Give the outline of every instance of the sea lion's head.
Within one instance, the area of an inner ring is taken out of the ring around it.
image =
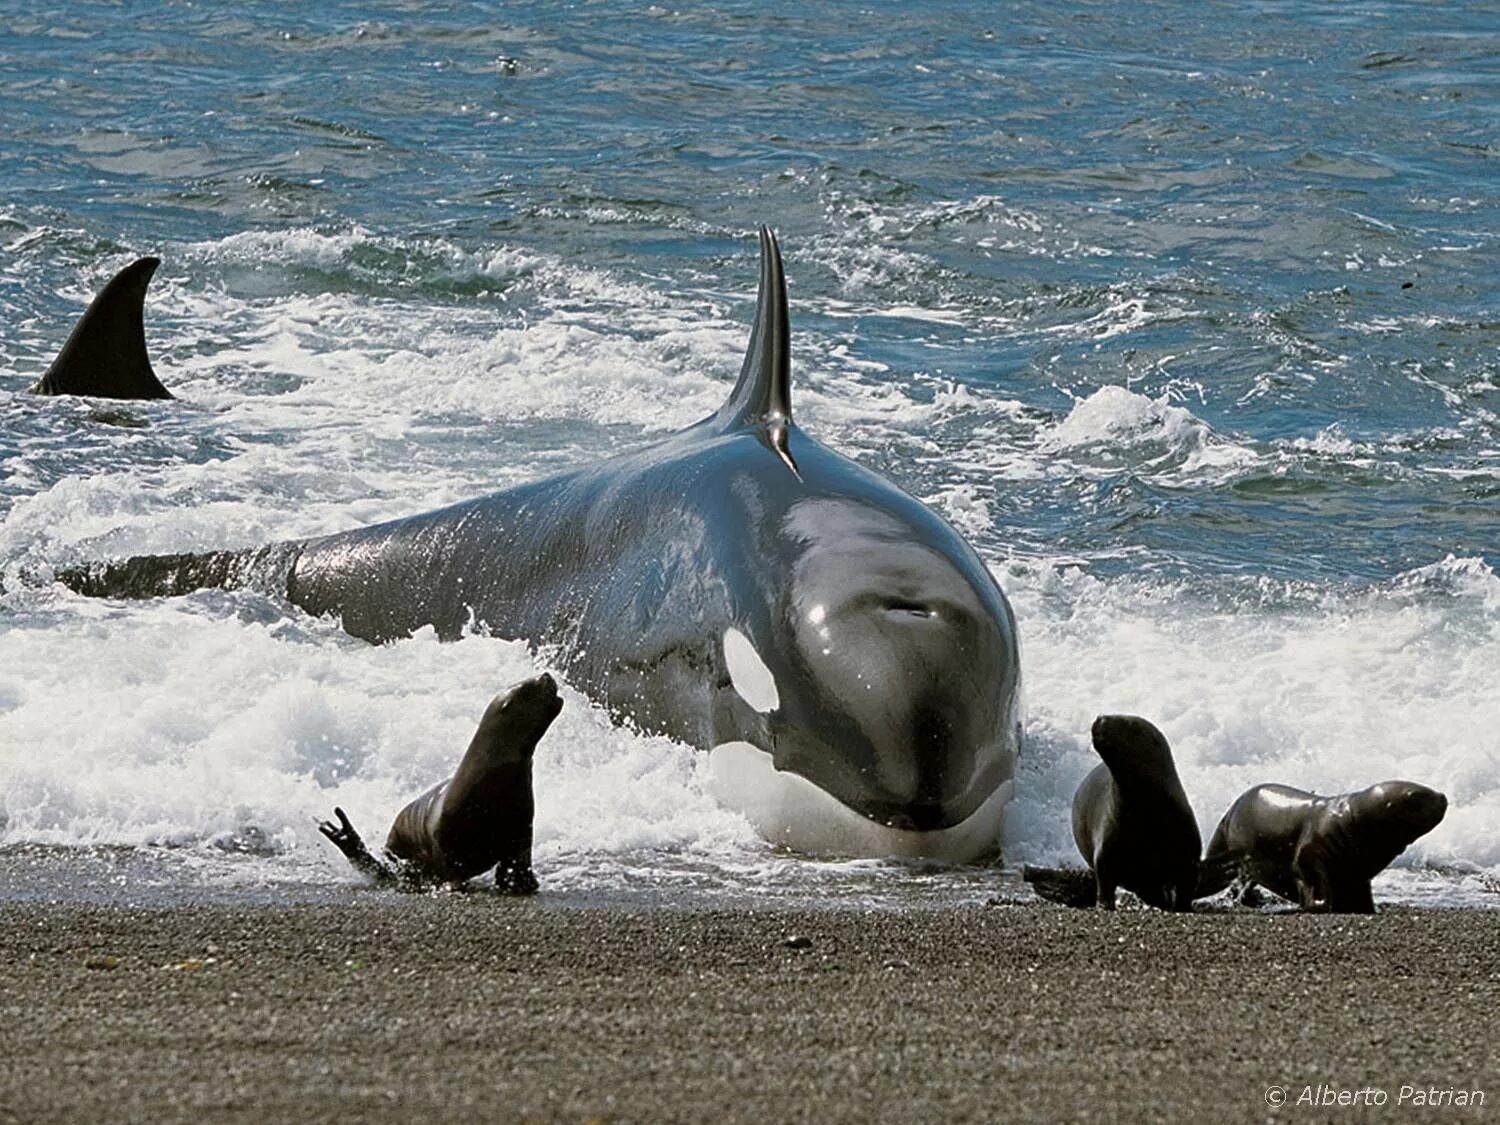
[[[539,741],[561,710],[562,702],[555,679],[548,672],[520,682],[496,696],[488,705],[475,736],[475,742],[508,754],[522,754],[529,759]]]
[[[1360,836],[1380,846],[1382,851],[1390,850],[1392,859],[1415,840],[1435,828],[1446,814],[1447,802],[1445,794],[1420,784],[1402,780],[1388,780],[1348,796],[1349,808]]]
[[[1142,717],[1131,715],[1106,714],[1097,717],[1091,727],[1091,737],[1094,748],[1119,782],[1126,777],[1143,776],[1155,781],[1170,779],[1175,782],[1177,777],[1172,751],[1166,738],[1154,724]]]

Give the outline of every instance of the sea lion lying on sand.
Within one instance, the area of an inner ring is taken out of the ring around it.
[[[380,859],[371,853],[340,807],[334,810],[339,823],[321,822],[320,831],[341,850],[358,870],[380,882],[412,889],[438,884],[458,885],[494,866],[496,889],[511,894],[532,894],[539,888],[531,867],[533,818],[532,759],[537,744],[563,706],[553,676],[545,673],[514,686],[490,702],[456,773],[407,805],[395,818]]]
[[[1165,736],[1150,722],[1137,716],[1103,715],[1091,727],[1093,745],[1104,762],[1092,770],[1075,793],[1072,812],[1073,835],[1090,871],[1025,867],[1022,875],[1042,897],[1071,906],[1114,909],[1116,888],[1123,886],[1151,906],[1180,911],[1190,910],[1197,885],[1201,838]]]
[[[1370,881],[1412,842],[1432,829],[1444,818],[1447,804],[1444,794],[1413,782],[1390,780],[1353,793],[1327,797],[1276,783],[1257,786],[1242,794],[1225,814],[1212,838],[1203,865],[1204,878],[1198,890],[1199,897],[1217,893],[1239,878],[1249,888],[1257,883],[1305,908],[1340,913],[1374,913]]]

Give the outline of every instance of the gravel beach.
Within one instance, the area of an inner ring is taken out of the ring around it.
[[[583,908],[473,894],[409,897],[368,891],[335,903],[141,906],[25,902],[0,905],[0,1119],[8,1121],[561,1121],[1480,1120],[1499,1107],[1500,914],[1389,908],[1375,918],[1216,912],[1183,917],[1133,909],[1110,915],[1031,904],[914,911]]]

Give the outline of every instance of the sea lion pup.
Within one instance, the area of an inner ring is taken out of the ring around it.
[[[1445,816],[1447,802],[1444,794],[1417,783],[1391,779],[1360,791],[1327,797],[1279,784],[1259,785],[1243,793],[1223,816],[1209,844],[1198,896],[1216,893],[1238,878],[1247,890],[1256,883],[1306,908],[1338,913],[1374,913],[1371,880],[1415,840],[1435,827]]]
[[[1176,911],[1190,911],[1197,885],[1201,840],[1197,823],[1179,779],[1167,740],[1151,722],[1137,716],[1103,715],[1091,727],[1093,745],[1103,762],[1088,774],[1075,793],[1072,810],[1072,835],[1089,868],[1089,872],[1026,867],[1022,875],[1042,897],[1074,906],[1114,909],[1116,889],[1123,886],[1149,905]]]
[[[491,701],[455,774],[411,802],[397,815],[386,840],[383,858],[372,855],[340,807],[334,810],[339,823],[321,822],[320,831],[341,850],[358,870],[380,882],[412,889],[437,884],[458,885],[494,866],[496,889],[511,894],[534,894],[539,887],[531,868],[533,817],[532,760],[536,745],[563,707],[553,676],[545,673],[510,688]]]

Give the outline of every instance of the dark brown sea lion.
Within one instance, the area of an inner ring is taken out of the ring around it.
[[[1151,722],[1136,716],[1107,715],[1098,717],[1091,727],[1093,746],[1103,760],[1084,780],[1073,797],[1072,824],[1075,841],[1090,870],[1086,872],[1027,867],[1022,874],[1041,896],[1073,906],[1114,908],[1116,888],[1124,887],[1149,905],[1176,911],[1189,911],[1197,884],[1201,838],[1166,739]]]
[[[494,866],[496,887],[508,893],[533,894],[539,886],[531,868],[533,817],[532,760],[536,745],[561,710],[562,702],[552,675],[543,674],[512,687],[491,701],[456,773],[407,805],[396,817],[386,840],[383,859],[372,855],[341,809],[334,809],[339,823],[323,822],[319,830],[345,854],[357,869],[380,882],[412,887],[462,883]]]
[[[1392,779],[1357,792],[1327,797],[1276,783],[1257,786],[1242,794],[1225,814],[1209,844],[1199,896],[1217,893],[1238,877],[1249,887],[1258,884],[1306,908],[1339,913],[1374,913],[1370,881],[1412,842],[1435,827],[1447,812],[1445,795],[1419,784]]]

